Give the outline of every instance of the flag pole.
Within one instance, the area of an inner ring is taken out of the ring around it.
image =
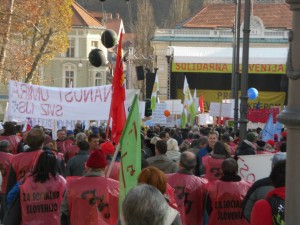
[[[118,153],[120,149],[120,143],[118,144],[112,159],[108,170],[105,176],[105,177],[109,177],[111,173],[113,165],[116,159]]]

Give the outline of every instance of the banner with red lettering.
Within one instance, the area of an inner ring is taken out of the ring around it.
[[[25,117],[36,118],[59,119],[76,120],[107,120],[108,117],[111,99],[111,85],[98,86],[94,87],[76,88],[62,88],[41,86],[18,82],[10,80],[9,83],[9,108],[8,112],[9,116],[14,117],[27,118]]]
[[[273,113],[273,122],[276,123],[276,117],[279,113],[279,108],[274,108],[270,109],[248,109],[247,118],[250,121],[256,123],[266,123],[268,119],[270,114]]]

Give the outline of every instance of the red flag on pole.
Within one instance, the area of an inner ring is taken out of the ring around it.
[[[124,104],[125,99],[126,99],[124,83],[125,78],[124,75],[122,57],[122,42],[123,32],[121,32],[117,51],[117,56],[114,74],[112,86],[112,95],[110,113],[110,117],[112,121],[112,123],[111,140],[117,144],[118,144],[124,127],[126,122],[126,116]]]
[[[201,113],[204,113],[204,97],[202,94],[199,99],[199,105]]]

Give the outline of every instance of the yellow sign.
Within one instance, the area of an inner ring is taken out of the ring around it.
[[[232,73],[232,65],[230,64],[207,63],[206,64],[196,63],[172,63],[172,72],[190,72],[211,73]],[[285,74],[286,72],[286,65],[282,64],[250,64],[248,67],[248,72],[251,74]],[[242,65],[240,65],[240,73],[242,70]]]
[[[280,107],[281,109],[283,108],[286,95],[285,92],[266,92],[260,91],[258,97],[254,100],[252,100],[248,99],[248,104],[249,108],[255,109],[257,107],[258,101],[260,109],[269,109],[276,106]],[[204,101],[205,111],[208,111],[211,102],[220,102],[224,99],[230,99],[231,97],[231,91],[225,90],[197,90],[197,97],[201,96],[202,94],[204,97]],[[183,99],[184,97],[182,89],[177,89],[177,98],[179,99]],[[239,95],[240,97],[240,92]]]

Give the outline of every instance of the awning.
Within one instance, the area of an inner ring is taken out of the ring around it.
[[[173,58],[173,63],[215,63],[232,64],[232,55],[233,51],[232,47],[189,47],[173,46],[169,46],[167,51]],[[249,64],[285,64],[287,60],[288,48],[249,48]],[[242,64],[242,55],[244,49],[240,48],[240,64]]]

